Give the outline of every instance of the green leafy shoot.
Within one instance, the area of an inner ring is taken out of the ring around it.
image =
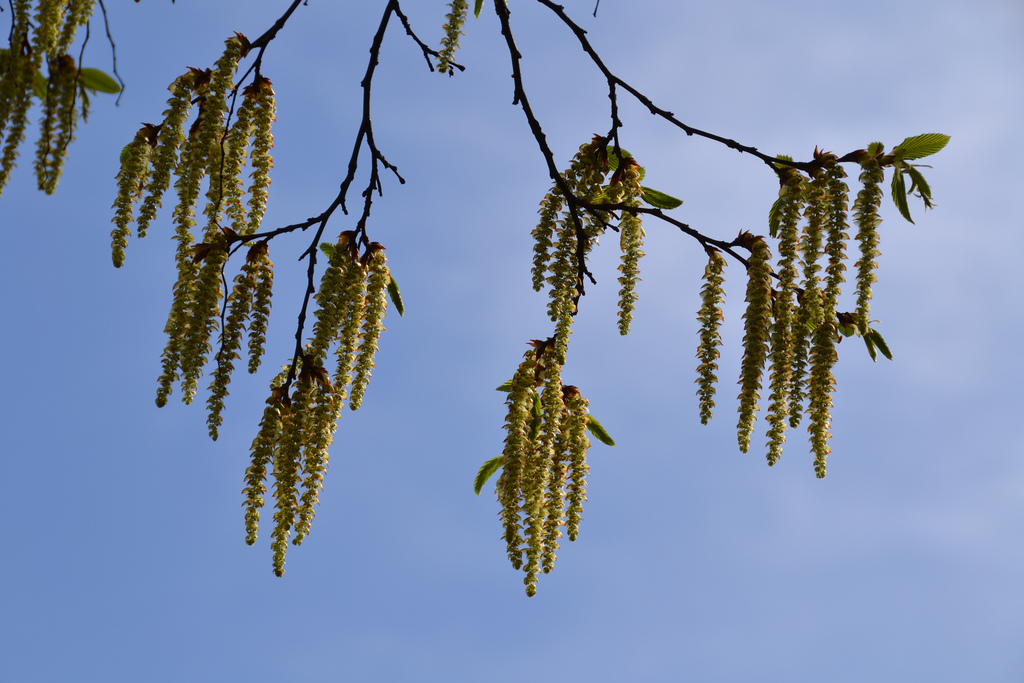
[[[942,150],[950,140],[950,136],[936,133],[930,133],[907,138],[893,149],[893,155],[900,160],[910,160],[922,158],[936,153]]]
[[[484,4],[484,0],[475,0],[474,12],[475,18],[479,18],[480,13]]]
[[[82,68],[79,73],[80,85],[84,88],[94,93],[98,92],[112,94],[116,94],[121,92],[121,86],[109,75],[99,69],[91,68]]]
[[[393,276],[391,276],[387,286],[387,291],[390,298],[400,316],[404,317],[404,306],[398,285]]]
[[[510,392],[512,388],[512,381],[511,379],[496,388],[497,391]]]
[[[683,201],[677,198],[645,186],[641,186],[644,201],[655,208],[668,210],[676,208],[682,205]]]
[[[335,244],[323,242],[319,244],[320,250],[326,255],[329,260],[332,257],[335,250]]]
[[[474,483],[474,492],[479,496],[484,485],[491,476],[498,470],[504,466],[505,462],[504,456],[498,456],[485,462],[476,475]]]
[[[881,334],[876,329],[869,329],[867,333],[863,335],[869,354],[873,361],[877,362],[877,356],[876,349],[881,352],[883,356],[889,360],[892,360],[892,355],[890,350]]]
[[[130,155],[132,143],[129,143],[122,148],[119,159],[122,166],[126,163]],[[323,246],[321,244],[321,249]]]
[[[602,443],[609,446],[615,446],[615,442],[598,420],[591,415],[587,415],[587,428],[596,439]]]

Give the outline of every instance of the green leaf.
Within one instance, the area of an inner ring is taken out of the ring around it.
[[[497,391],[510,392],[512,388],[512,380],[509,380],[496,388]]]
[[[335,245],[331,243],[323,242],[319,246],[320,250],[330,259],[333,255],[335,251]]]
[[[678,207],[683,204],[683,201],[677,198],[645,186],[640,186],[643,193],[643,200],[650,205],[656,208],[663,209],[673,209]]]
[[[936,153],[943,149],[950,140],[950,136],[942,134],[932,133],[908,137],[893,150],[893,154],[900,158],[909,160],[922,158]]]
[[[505,460],[504,456],[499,456],[486,461],[478,472],[474,482],[474,490],[478,497],[483,486],[492,475],[505,464]]]
[[[780,225],[782,203],[784,199],[780,196],[773,204],[769,212],[769,219],[770,237],[777,237],[778,230]]]
[[[133,143],[129,143],[124,146],[120,154],[120,163],[123,167],[127,161],[130,155],[131,149]]]
[[[865,334],[863,337],[868,350],[870,356],[873,361],[877,363],[877,356],[874,343],[870,335],[871,334]]]
[[[614,146],[609,145],[607,148],[608,166],[608,170],[612,172],[617,171],[619,164],[618,156],[615,153]],[[630,158],[633,156],[625,149],[620,147],[620,151],[623,158]]]
[[[591,415],[587,415],[587,428],[594,436],[599,441],[609,446],[615,446],[615,442],[596,418]]]
[[[891,361],[892,359],[892,354],[887,344],[881,334],[876,329],[870,329],[865,336],[866,341],[870,336],[871,341],[886,358]]]
[[[45,102],[48,84],[47,78],[43,75],[41,71],[37,69],[34,73],[34,93],[36,97]]]
[[[111,76],[100,70],[92,68],[84,68],[80,70],[80,86],[96,92],[100,92],[114,94],[121,92],[121,87]]]
[[[404,318],[404,306],[398,285],[393,276],[390,277],[387,287],[387,291],[390,298],[400,316]]]
[[[475,18],[478,18],[482,9],[485,0],[475,0],[474,12]]]
[[[924,202],[926,208],[932,208],[931,195],[931,191],[930,187],[916,166],[911,165],[907,165],[905,169],[912,179],[912,185],[907,194],[912,194],[916,193]]]
[[[913,224],[914,223],[910,215],[907,199],[907,193],[905,187],[905,183],[902,174],[901,168],[895,168],[891,186],[893,200],[900,212],[907,221]]]

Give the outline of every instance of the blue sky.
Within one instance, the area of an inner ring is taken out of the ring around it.
[[[169,82],[189,66],[210,66],[233,30],[255,38],[283,11],[286,2],[108,3],[126,91],[119,107],[97,100],[53,198],[35,192],[29,151],[0,201],[0,341],[5,381],[0,403],[6,547],[0,573],[0,680],[9,681],[437,680],[1018,681],[1024,676],[1024,461],[1019,429],[1024,400],[1020,188],[1024,8],[1012,0],[621,2],[565,2],[611,69],[688,123],[776,153],[807,159],[816,145],[840,153],[929,131],[953,136],[927,173],[938,207],[907,224],[889,204],[884,208],[879,278],[872,309],[896,359],[873,364],[858,341],[841,345],[829,477],[819,482],[802,431],[791,434],[781,463],[768,469],[760,448],[737,452],[734,415],[744,277],[730,264],[719,405],[712,425],[700,426],[693,383],[702,249],[668,227],[650,223],[636,318],[628,338],[616,333],[615,240],[600,249],[591,266],[599,281],[583,302],[566,370],[619,445],[591,448],[589,498],[579,541],[563,544],[556,567],[530,600],[505,555],[494,499],[471,491],[475,469],[502,449],[503,396],[493,389],[513,373],[529,339],[550,335],[542,296],[529,287],[530,231],[549,180],[521,112],[512,106],[510,68],[491,8],[469,24],[458,59],[469,69],[452,79],[427,72],[419,51],[396,25],[388,31],[374,92],[376,142],[409,183],[386,182],[369,224],[403,290],[407,316],[390,315],[364,407],[342,417],[311,537],[289,553],[285,578],[271,574],[268,529],[254,548],[245,545],[240,490],[270,374],[235,377],[219,442],[208,440],[203,407],[153,404],[173,269],[168,216],[142,241],[131,240],[124,269],[111,267],[108,237],[119,151],[142,123],[159,120]],[[299,8],[264,58],[279,104],[272,192],[265,227],[288,224],[320,212],[333,198],[351,149],[369,40],[384,3],[311,3]],[[622,141],[647,169],[647,183],[686,200],[676,216],[706,233],[729,239],[740,230],[763,231],[778,184],[760,161],[677,132],[624,101]],[[538,5],[510,2],[530,96],[562,166],[581,143],[608,128],[606,87],[566,32]],[[299,236],[272,247],[278,270],[266,373],[289,357],[304,265],[293,261],[309,241]],[[421,39],[438,42],[444,2],[408,2],[405,9]],[[102,29],[93,28],[86,65],[109,67]],[[352,227],[339,215],[328,230]]]

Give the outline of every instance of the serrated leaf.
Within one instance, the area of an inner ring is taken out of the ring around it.
[[[130,155],[131,147],[133,143],[129,143],[124,146],[120,154],[120,163],[123,167],[127,161]]]
[[[905,186],[905,182],[903,178],[901,169],[895,168],[891,186],[893,200],[900,212],[907,221],[913,224],[914,223],[910,215]]]
[[[475,18],[478,18],[482,9],[485,0],[475,0],[474,12]]]
[[[512,388],[512,380],[509,380],[496,388],[497,391],[510,392]]]
[[[400,316],[404,318],[404,306],[398,285],[393,276],[390,276],[387,287],[387,291],[390,298]]]
[[[876,329],[871,329],[866,336],[870,336],[874,344],[882,354],[886,358],[891,361],[892,359],[892,354],[887,344],[881,334]]]
[[[781,215],[781,207],[784,199],[780,196],[773,204],[769,212],[769,219],[770,237],[777,237],[778,230],[780,225]]]
[[[643,201],[656,208],[669,210],[676,208],[682,205],[683,201],[677,198],[662,192],[644,186],[640,186],[643,193]]]
[[[617,170],[619,165],[618,157],[615,153],[614,147],[609,145],[607,148],[608,168],[609,171],[613,172]],[[623,158],[630,158],[633,156],[625,149],[620,147],[620,151]]]
[[[594,436],[599,441],[609,446],[616,446],[614,441],[598,420],[591,415],[587,415],[587,428]]]
[[[114,94],[121,92],[121,87],[112,77],[99,69],[91,68],[84,68],[80,70],[80,85],[93,91]]]
[[[335,251],[335,245],[331,243],[322,242],[319,246],[320,250],[330,259],[333,255]]]
[[[45,102],[48,84],[47,78],[37,69],[34,73],[34,95],[40,99],[40,100]]]
[[[950,140],[950,136],[936,133],[908,137],[893,150],[894,155],[900,158],[909,160],[922,158],[936,153],[943,149]]]
[[[543,412],[543,406],[539,393],[534,392],[532,409],[531,410],[531,414],[534,418],[538,419],[542,416]]]
[[[474,491],[479,496],[480,492],[487,481],[496,471],[504,466],[505,462],[504,456],[498,456],[485,462],[476,475],[474,483]]]

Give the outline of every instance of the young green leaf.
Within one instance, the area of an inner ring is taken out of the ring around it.
[[[783,200],[781,195],[772,206],[769,212],[769,225],[771,238],[777,237],[778,230],[780,225],[781,215],[781,209]]]
[[[475,0],[474,12],[475,18],[478,18],[482,9],[485,0]]]
[[[387,286],[387,291],[390,298],[400,316],[404,317],[404,306],[398,285],[393,276],[391,276]]]
[[[912,184],[907,194],[915,194],[922,199],[926,209],[933,208],[933,204],[931,200],[931,191],[930,187],[916,166],[911,165],[907,165],[905,169],[912,179]]]
[[[596,418],[591,415],[587,415],[587,428],[594,436],[599,441],[609,446],[615,446],[615,442]]]
[[[504,456],[499,456],[486,461],[476,475],[474,483],[474,491],[479,496],[480,492],[487,481],[497,470],[504,466],[505,462]]]
[[[122,166],[126,163],[130,155],[132,143],[129,143],[122,148],[119,159]]]
[[[80,70],[80,82],[81,86],[95,92],[100,92],[112,94],[116,94],[121,91],[121,87],[111,76],[100,70],[92,68],[84,68]]]
[[[942,134],[932,133],[907,138],[893,149],[893,154],[899,158],[909,160],[921,158],[934,154],[943,149],[950,140],[950,136]]]
[[[330,259],[332,257],[335,250],[335,245],[331,243],[323,242],[319,246],[320,250]]]
[[[512,380],[509,380],[496,388],[497,391],[510,392],[512,388]]]
[[[616,154],[613,146],[609,145],[607,148],[608,170],[611,172],[617,171],[619,164],[619,160]],[[633,156],[625,149],[620,147],[621,156],[624,158],[630,158]]]
[[[902,169],[898,168],[894,168],[894,173],[891,186],[893,200],[900,212],[907,221],[913,224],[914,223],[910,215],[905,184],[902,174]]]
[[[45,102],[48,83],[47,78],[42,74],[40,70],[36,70],[34,73],[34,95],[41,100]]]
[[[877,363],[877,356],[874,342],[869,334],[865,334],[863,337],[870,356],[873,361]]]
[[[683,204],[683,201],[667,194],[652,189],[645,186],[640,186],[643,193],[643,200],[650,205],[656,208],[663,209],[673,209]]]
[[[892,360],[892,354],[883,337],[876,329],[870,329],[864,338],[870,337],[872,342],[887,360]]]

